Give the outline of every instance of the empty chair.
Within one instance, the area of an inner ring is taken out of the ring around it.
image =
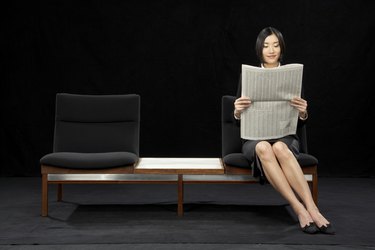
[[[53,151],[40,159],[42,178],[42,216],[47,216],[48,212],[48,184],[58,184],[58,200],[62,200],[62,184],[67,183],[73,183],[72,181],[64,181],[63,175],[74,174],[76,177],[74,183],[96,183],[95,181],[88,182],[84,179],[82,174],[107,174],[132,173],[134,167],[137,163],[139,159],[140,111],[140,96],[135,94],[111,95],[85,95],[62,93],[57,93],[56,98],[55,123],[53,145]],[[57,174],[61,178],[54,178]],[[104,180],[98,180],[97,182],[106,181]]]

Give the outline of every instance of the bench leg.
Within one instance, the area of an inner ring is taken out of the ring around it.
[[[313,177],[312,180],[312,193],[313,199],[316,205],[318,205],[318,177],[316,173],[315,173],[311,176]]]
[[[41,215],[44,216],[44,217],[48,215],[48,178],[47,180],[48,176],[47,174],[42,174],[42,206]]]
[[[184,190],[183,181],[183,176],[182,174],[178,174],[178,216],[182,216],[184,212],[183,205]]]
[[[57,201],[60,201],[58,202],[62,201],[62,195],[63,189],[62,184],[57,184]]]

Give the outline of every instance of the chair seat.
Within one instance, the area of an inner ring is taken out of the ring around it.
[[[225,156],[224,155],[223,161],[226,165],[243,168],[251,168],[249,161],[246,158],[242,153],[232,153]],[[302,168],[305,166],[311,166],[318,165],[318,161],[317,158],[311,155],[303,153],[300,153],[297,159],[299,163]]]
[[[304,153],[300,153],[297,159],[299,163],[302,168],[306,166],[313,166],[318,165],[318,159],[312,155]]]
[[[76,169],[103,169],[123,166],[132,165],[138,161],[138,157],[136,154],[128,152],[116,152],[94,153],[87,153],[65,152],[54,152],[46,155],[40,159],[41,164],[46,165],[65,168]]]
[[[237,167],[244,168],[251,168],[251,166],[249,162],[245,156],[241,153],[232,153],[224,156],[223,161],[225,164],[225,165]]]

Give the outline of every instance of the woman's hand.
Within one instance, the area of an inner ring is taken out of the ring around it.
[[[251,100],[247,97],[242,96],[242,97],[239,98],[235,100],[234,105],[234,114],[237,119],[240,119],[240,116],[242,112],[248,108],[251,104]]]
[[[299,97],[295,97],[290,101],[291,106],[295,107],[299,112],[299,117],[302,119],[307,119],[307,101]]]

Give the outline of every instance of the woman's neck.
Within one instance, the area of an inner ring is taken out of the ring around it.
[[[265,68],[270,68],[279,67],[280,65],[280,64],[278,61],[277,63],[271,64],[266,63],[262,63],[262,67]]]

